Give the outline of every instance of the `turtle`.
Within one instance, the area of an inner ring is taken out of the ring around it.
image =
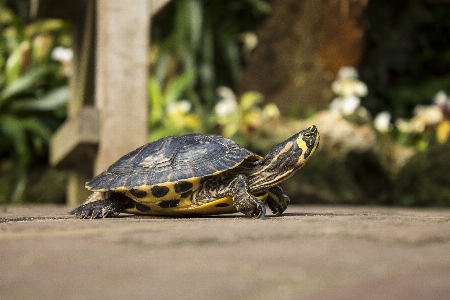
[[[314,125],[295,134],[283,142],[278,144],[263,157],[258,155],[223,136],[212,134],[190,134],[165,137],[142,146],[124,156],[86,184],[86,188],[93,192],[84,203],[71,212],[79,218],[117,217],[121,212],[144,215],[188,216],[199,215],[213,215],[240,212],[252,218],[264,218],[266,212],[265,203],[275,215],[282,215],[291,200],[280,186],[280,182],[291,176],[304,165],[318,147],[320,137],[317,129]]]

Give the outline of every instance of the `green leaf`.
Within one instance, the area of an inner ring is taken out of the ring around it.
[[[204,98],[209,100],[214,99],[215,95],[216,81],[217,76],[214,63],[214,35],[211,26],[206,26],[203,34],[202,55],[202,59],[200,63],[199,70],[199,81],[201,85],[201,95]],[[213,100],[208,102],[213,103]]]
[[[189,28],[189,32],[185,32],[189,35],[191,44],[191,50],[199,49],[201,41],[202,33],[203,17],[204,11],[203,13],[202,1],[196,0],[188,0],[186,8],[188,12],[187,18],[189,18],[188,23]]]
[[[5,7],[3,3],[1,6],[0,4],[1,9],[0,10],[0,25],[6,25],[10,24],[13,20],[14,19],[14,15],[11,10]]]
[[[222,34],[220,37],[220,42],[222,47],[224,51],[224,53],[228,60],[228,68],[230,69],[233,81],[237,82],[241,73],[241,66],[240,55],[238,46],[231,36],[227,34]]]
[[[175,101],[179,100],[186,91],[188,87],[192,84],[196,76],[195,70],[191,70],[176,78],[169,80],[165,89],[164,94],[164,101],[166,105]]]
[[[246,2],[248,2],[250,4],[257,10],[261,13],[267,14],[270,13],[271,9],[271,7],[266,1],[262,0],[246,0]]]
[[[30,49],[30,41],[23,41],[11,54],[6,61],[5,68],[5,84],[8,85],[15,81],[19,78],[25,59],[26,52]]]
[[[14,171],[14,181],[11,195],[9,196],[13,202],[19,201],[25,187],[26,181],[26,170],[30,162],[31,152],[27,144],[26,135],[26,131],[20,119],[8,115],[0,118],[0,136],[4,139],[8,140],[14,150],[15,162]]]
[[[241,97],[239,101],[239,105],[242,110],[246,111],[250,109],[255,106],[263,100],[262,94],[253,91],[249,91],[244,93]]]
[[[15,101],[11,104],[11,109],[17,111],[52,111],[67,103],[70,96],[70,92],[68,87],[60,87],[52,90],[43,96],[38,98]]]
[[[0,120],[0,127],[1,131],[6,137],[10,142],[16,156],[17,156],[19,165],[25,165],[28,163],[28,159],[30,152],[27,145],[26,138],[26,132],[21,119],[9,115],[5,115]]]
[[[168,66],[170,62],[171,59],[170,52],[167,48],[169,48],[166,43],[163,48],[162,46],[158,57],[158,59],[152,71],[153,76],[160,82],[162,82],[166,76],[167,74]]]
[[[153,76],[149,78],[148,83],[148,89],[150,101],[150,116],[149,121],[151,126],[155,125],[157,123],[161,120],[163,116],[164,106],[164,101],[161,89],[158,80],[154,77]]]
[[[42,121],[39,118],[35,117],[30,117],[22,120],[22,125],[25,130],[34,134],[35,135],[39,136],[48,142],[50,140],[52,133],[51,129]]]
[[[63,30],[66,25],[66,24],[63,20],[57,19],[46,19],[44,20],[40,20],[30,24],[27,26],[26,31],[27,36],[31,37],[31,36],[39,34],[50,34],[53,32],[57,32]]]
[[[2,106],[4,101],[8,100],[9,98],[16,97],[22,93],[31,90],[45,75],[51,71],[50,68],[41,68],[37,69],[33,69],[29,71],[6,87],[0,94],[0,107]]]

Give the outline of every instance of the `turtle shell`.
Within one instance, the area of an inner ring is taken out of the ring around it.
[[[166,196],[172,197],[193,189],[200,184],[200,179],[205,177],[219,174],[240,165],[245,159],[258,160],[259,156],[240,146],[231,140],[218,135],[204,134],[190,134],[186,135],[166,137],[145,145],[125,155],[103,172],[86,184],[87,188],[92,191],[115,191],[130,194],[136,198],[152,197],[159,198]]]

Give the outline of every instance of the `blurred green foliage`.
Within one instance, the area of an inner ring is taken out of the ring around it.
[[[450,142],[443,144],[431,146],[428,151],[419,153],[408,162],[396,177],[393,201],[393,204],[404,206],[425,206],[450,207],[450,176],[448,176],[450,167],[449,152],[450,154]]]
[[[194,132],[213,133],[219,134],[232,139],[243,146],[247,145],[249,136],[256,132],[265,122],[279,117],[280,113],[276,105],[272,103],[266,104],[262,109],[257,106],[264,100],[262,94],[252,91],[244,92],[238,100],[231,88],[222,86],[217,88],[219,100],[212,110],[207,111],[199,104],[194,105],[182,96],[187,87],[195,78],[195,73],[186,73],[181,76],[171,78],[164,87],[152,75],[149,79],[148,88],[151,107],[149,121],[150,132],[148,141],[153,141],[162,137],[173,135],[185,134]]]
[[[197,104],[201,104],[205,110],[210,111],[215,103],[217,86],[224,86],[234,87],[240,76],[243,60],[243,49],[245,45],[244,33],[254,31],[258,23],[271,10],[266,0],[246,0],[224,1],[198,0],[179,0],[172,1],[159,13],[152,20],[152,72],[157,82],[162,86],[172,77],[181,76],[186,73],[198,75],[185,88],[183,97],[191,102],[199,109]]]
[[[249,125],[250,117],[233,119],[216,114],[216,106],[221,99],[217,91],[224,86],[233,88],[238,81],[246,54],[249,46],[245,36],[254,31],[261,20],[271,10],[266,0],[224,1],[194,0],[181,0],[171,2],[152,19],[151,34],[151,69],[152,75],[149,81],[150,115],[150,133],[149,140],[154,140],[163,136],[193,132],[210,132],[221,133],[228,137],[244,141],[243,132]],[[256,105],[261,101],[262,95],[257,94],[258,101],[254,101],[246,110],[257,111]],[[234,125],[234,130],[227,130]]]
[[[230,88],[226,87],[219,87],[217,91],[220,99],[214,108],[211,119],[212,127],[216,129],[219,134],[232,139],[244,147],[248,147],[250,138],[261,129],[262,125],[272,119],[277,119],[280,115],[278,107],[273,103],[268,103],[262,109],[258,106],[263,100],[263,95],[254,91],[249,91],[245,92],[238,98]]]
[[[150,130],[149,140],[153,141],[162,137],[177,134],[184,134],[192,132],[203,132],[202,128],[204,124],[200,121],[199,115],[201,112],[201,106],[198,105],[197,114],[192,114],[192,103],[182,98],[188,87],[195,79],[195,72],[187,72],[181,76],[173,77],[169,79],[165,85],[162,85],[154,76],[150,76],[148,83],[148,90],[151,110],[150,108],[149,124]]]
[[[59,125],[65,117],[65,104],[69,96],[69,92],[66,86],[67,80],[66,76],[62,74],[60,63],[52,60],[51,54],[55,46],[71,42],[68,38],[68,24],[58,20],[47,20],[26,24],[0,1],[0,29],[2,33],[0,37],[0,157],[12,157],[14,164],[11,184],[6,192],[6,199],[16,201],[20,200],[27,182],[27,170],[40,158],[47,160],[48,144],[52,133]]]
[[[389,111],[394,119],[401,117],[411,117],[415,106],[419,104],[429,104],[439,90],[450,91],[450,27],[450,6],[446,3],[438,4],[415,0],[411,1],[405,0],[396,1],[382,0],[369,2],[368,11],[367,49],[364,61],[360,69],[360,77],[368,86],[369,94],[363,101],[363,105],[374,114],[383,111]]]

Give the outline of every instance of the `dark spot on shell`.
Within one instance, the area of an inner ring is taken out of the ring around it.
[[[172,200],[165,200],[161,201],[158,205],[159,206],[162,208],[170,208],[177,207],[179,204],[180,200],[176,199]]]
[[[169,188],[165,186],[155,186],[151,188],[152,195],[157,198],[160,198],[164,196],[169,192]]]
[[[181,198],[186,198],[192,194],[192,191],[190,190],[181,194]]]
[[[135,206],[137,210],[139,210],[141,212],[146,212],[150,211],[150,207],[147,206],[143,204],[139,203],[136,202],[136,206]]]
[[[130,193],[137,198],[142,198],[147,196],[147,192],[142,190],[136,189],[130,189]]]
[[[174,186],[176,194],[177,193],[182,193],[189,190],[193,187],[193,183],[186,181],[180,181],[174,184],[176,185]]]
[[[136,201],[132,200],[132,199],[127,197],[128,199],[128,200],[124,202],[124,208],[132,208],[136,207]]]
[[[220,204],[216,204],[215,207],[227,207],[230,205],[227,203],[218,203]]]

